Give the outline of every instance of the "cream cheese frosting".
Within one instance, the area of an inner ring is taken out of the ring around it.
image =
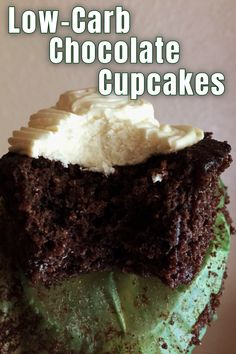
[[[23,127],[19,130],[13,132],[13,136],[9,139],[10,151],[36,158],[41,156],[48,159],[60,161],[66,167],[70,164],[78,164],[83,168],[108,174],[115,172],[114,166],[132,165],[143,162],[152,155],[174,152],[195,144],[203,138],[204,134],[202,130],[188,125],[178,125],[160,124],[155,118],[153,105],[144,99],[132,100],[125,96],[120,97],[113,95],[106,97],[99,94],[95,88],[76,91],[69,91],[60,96],[59,100],[55,106],[50,108],[41,110],[31,116],[27,127]]]

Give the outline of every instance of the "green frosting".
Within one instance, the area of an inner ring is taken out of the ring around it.
[[[4,349],[8,349],[7,353],[14,353],[12,342],[18,354],[27,350],[31,353],[50,354],[50,344],[60,340],[64,354],[73,350],[77,353],[90,354],[170,354],[192,353],[193,348],[189,346],[192,336],[192,328],[209,302],[212,293],[216,294],[220,291],[230,244],[230,228],[223,214],[220,210],[224,204],[224,197],[217,208],[219,208],[214,230],[216,236],[209,249],[199,273],[189,285],[171,289],[155,277],[146,278],[131,274],[122,274],[117,272],[82,275],[66,280],[50,288],[42,286],[33,287],[21,274],[20,281],[23,287],[17,286],[18,291],[22,295],[17,294],[15,284],[19,278],[17,272],[10,270],[7,260],[0,256],[0,326],[2,330],[0,338],[6,338]],[[3,332],[7,323],[13,323],[17,334],[10,336],[6,326],[6,336]],[[29,329],[32,324],[31,315],[41,319],[30,336]],[[34,351],[39,340],[43,343],[44,351]],[[205,334],[206,328],[202,328],[201,337]],[[25,325],[22,330],[22,323],[25,319]]]
[[[48,289],[42,286],[34,288],[26,281],[24,285],[25,293],[32,309],[42,316],[47,326],[54,329],[54,334],[66,343],[67,350],[72,349],[85,354],[96,353],[137,354],[186,353],[192,337],[191,331],[199,316],[209,302],[211,293],[217,294],[220,290],[225,269],[225,264],[228,256],[229,248],[230,230],[223,213],[219,212],[216,220],[215,229],[216,238],[212,244],[205,259],[200,272],[191,284],[187,286],[181,286],[176,289],[171,289],[155,277],[146,278],[131,274],[121,274],[117,272],[83,275],[64,281],[60,284]]]

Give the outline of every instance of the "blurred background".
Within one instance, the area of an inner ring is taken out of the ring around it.
[[[122,5],[131,12],[132,18],[131,25],[132,29],[128,36],[135,35],[142,39],[154,40],[155,36],[163,36],[165,40],[175,39],[179,41],[181,46],[181,61],[176,65],[116,65],[117,71],[129,71],[156,72],[175,71],[180,67],[195,72],[223,72],[226,77],[226,91],[224,95],[219,97],[210,96],[200,97],[163,97],[149,98],[154,104],[157,118],[162,122],[169,123],[186,123],[201,127],[206,131],[212,131],[217,139],[230,141],[232,148],[232,155],[236,157],[236,67],[235,63],[236,53],[235,39],[236,35],[236,0],[164,0],[130,0],[126,1],[100,0],[89,0],[82,2],[54,0],[24,0],[12,2],[1,0],[0,5],[0,43],[1,47],[0,64],[0,155],[4,154],[8,147],[7,139],[11,134],[12,130],[26,124],[30,115],[38,110],[55,104],[60,93],[69,90],[97,85],[98,70],[102,66],[98,64],[86,65],[81,64],[69,65],[62,64],[56,65],[49,62],[48,51],[50,35],[41,35],[37,33],[29,35],[9,35],[7,29],[7,7],[15,4],[18,14],[15,21],[19,24],[21,11],[28,9],[60,9],[60,19],[69,19],[72,8],[76,5],[81,5],[88,9],[110,9],[117,5]],[[204,339],[202,346],[195,351],[196,354],[231,354],[236,353],[235,346],[236,342],[235,331],[236,299],[236,235],[232,241],[231,255],[228,268],[228,278],[226,282],[226,288],[218,314],[219,320],[213,323]],[[231,198],[230,208],[232,217],[236,221],[236,171],[234,163],[224,176],[224,181],[228,185]],[[77,35],[67,30],[60,30],[59,34],[63,37],[67,33],[77,40],[95,39],[90,34]],[[118,40],[123,39],[122,35],[96,35],[96,39]],[[114,64],[106,66],[114,69]]]

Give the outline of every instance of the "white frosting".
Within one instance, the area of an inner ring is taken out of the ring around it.
[[[127,97],[118,97],[113,95],[108,97],[101,96],[94,88],[84,90],[67,92],[61,96],[55,107],[44,109],[31,116],[28,126],[13,132],[13,136],[8,140],[11,146],[9,150],[35,158],[42,156],[51,160],[61,161],[64,166],[71,164],[78,164],[82,167],[94,171],[98,171],[108,174],[114,172],[114,166],[119,165],[137,164],[144,161],[149,157],[156,154],[174,152],[196,143],[203,138],[203,131],[186,125],[173,126],[159,123],[155,118],[152,104],[142,99],[132,101]]]

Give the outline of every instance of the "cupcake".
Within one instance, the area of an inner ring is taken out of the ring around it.
[[[53,108],[42,110],[30,117],[28,126],[13,132],[8,153],[0,159],[0,210],[1,245],[0,280],[1,284],[0,347],[2,353],[152,354],[167,353],[174,354],[189,353],[201,340],[218,306],[224,280],[230,240],[231,222],[227,209],[228,198],[226,189],[219,177],[231,162],[229,143],[216,141],[211,134],[190,126],[161,124],[155,119],[153,105],[142,99],[132,101],[125,97],[103,97],[94,89],[65,92]]]

